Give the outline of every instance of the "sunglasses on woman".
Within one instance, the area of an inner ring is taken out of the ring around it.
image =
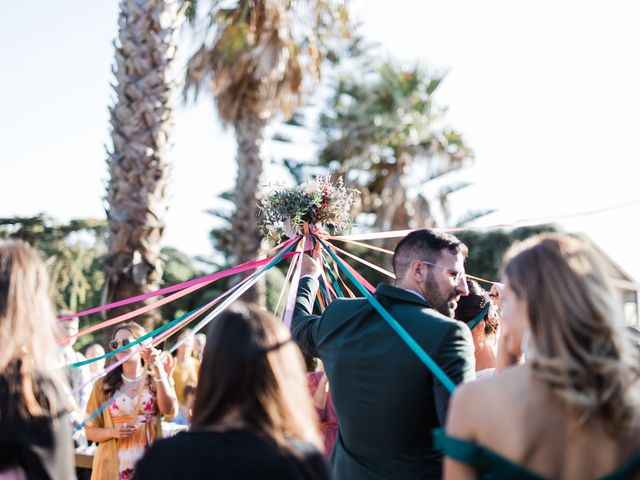
[[[110,341],[109,346],[112,351],[127,345],[133,342],[135,340],[132,338],[126,338],[124,339],[114,339]]]

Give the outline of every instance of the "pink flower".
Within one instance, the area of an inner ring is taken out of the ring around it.
[[[132,480],[134,471],[132,468],[128,468],[126,469],[125,469],[119,473],[119,480]]]
[[[153,410],[154,402],[154,400],[152,396],[147,402],[145,405],[143,410],[145,411],[149,411]]]

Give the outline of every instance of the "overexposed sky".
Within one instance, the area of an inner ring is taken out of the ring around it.
[[[476,153],[476,165],[464,174],[475,185],[451,198],[456,212],[494,207],[500,211],[479,221],[486,225],[531,217],[545,217],[595,209],[640,198],[637,142],[640,111],[640,67],[638,58],[640,3],[621,0],[576,1],[525,0],[356,0],[354,7],[367,39],[380,43],[380,54],[448,71],[438,101],[449,106],[448,117],[451,125],[463,133]],[[106,173],[104,145],[109,141],[107,108],[113,98],[109,88],[118,10],[117,1],[41,0],[33,2],[7,2],[0,17],[1,73],[0,82],[0,216],[30,215],[43,211],[61,219],[104,215],[102,202]],[[204,210],[215,206],[215,195],[233,185],[235,172],[233,131],[220,128],[210,99],[203,97],[197,105],[181,106],[175,116],[172,193],[166,243],[194,255],[211,253],[207,234],[214,220]],[[639,205],[614,212],[565,221],[566,228],[586,232],[635,277],[640,279],[640,254],[635,236]]]

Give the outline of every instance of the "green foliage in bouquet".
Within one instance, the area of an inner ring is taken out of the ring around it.
[[[341,232],[351,229],[353,219],[350,213],[357,190],[346,188],[341,177],[334,185],[330,180],[330,176],[320,177],[293,187],[276,187],[264,197],[260,204],[263,233],[269,237],[278,237],[283,234],[290,237],[303,233],[305,224],[311,224],[330,229],[331,233]]]

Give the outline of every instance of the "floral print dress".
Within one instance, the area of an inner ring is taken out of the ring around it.
[[[157,414],[157,404],[155,395],[146,384],[144,388],[134,399],[130,397],[125,393],[116,396],[116,400],[109,405],[109,412],[115,425],[128,424],[134,424],[138,425],[138,430],[131,438],[117,439],[118,465],[118,480],[129,480],[133,478],[134,466],[155,439],[156,435],[156,428],[154,424],[154,420]]]

